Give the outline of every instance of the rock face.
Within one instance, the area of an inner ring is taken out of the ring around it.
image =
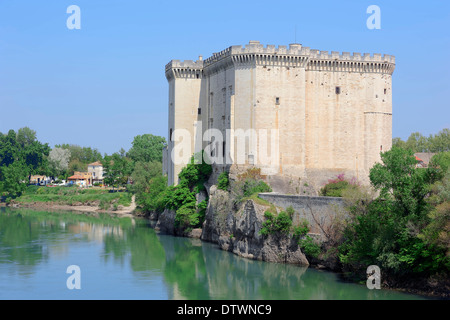
[[[177,235],[177,231],[174,225],[175,225],[175,218],[176,212],[173,210],[165,209],[163,213],[160,214],[157,222],[154,229],[164,234]]]
[[[233,201],[230,197],[229,193],[219,189],[213,185],[209,191],[209,203],[206,212],[205,220],[202,229],[195,229],[188,233],[184,233],[183,230],[174,227],[175,217],[175,211],[166,209],[159,217],[158,221],[155,227],[158,232],[179,236],[187,236],[196,238],[200,237],[201,240],[210,242],[217,243],[222,250],[230,251],[237,255],[247,258],[271,262],[287,263],[303,265],[306,266],[310,264],[294,239],[287,236],[278,234],[265,236],[259,234],[262,225],[265,220],[264,213],[267,207],[257,204],[252,200],[248,200],[238,205],[234,205]]]
[[[210,190],[210,199],[206,214],[201,240],[217,243],[221,249],[226,250],[243,257],[265,261],[309,265],[308,261],[300,249],[296,241],[284,235],[270,235],[266,237],[259,234],[262,225],[265,220],[264,213],[267,208],[264,206],[256,204],[253,200],[248,200],[237,207],[234,205],[227,192],[218,189],[213,185]]]

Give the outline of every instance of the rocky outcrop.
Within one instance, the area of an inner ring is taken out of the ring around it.
[[[158,220],[155,226],[155,230],[164,234],[177,235],[177,230],[175,227],[175,218],[176,212],[173,210],[165,209],[164,212],[159,215]]]
[[[256,203],[252,200],[247,200],[242,203],[235,205],[230,193],[219,189],[214,184],[209,191],[209,201],[202,229],[195,229],[187,233],[179,228],[175,228],[175,211],[166,209],[159,217],[155,229],[161,233],[179,236],[198,237],[202,240],[218,244],[221,249],[232,252],[237,255],[252,259],[273,262],[297,264],[306,266],[309,265],[308,261],[295,240],[288,236],[279,234],[264,236],[259,234],[264,221],[265,221],[264,214],[268,207]]]
[[[309,265],[308,261],[300,249],[296,241],[290,237],[280,234],[270,235],[266,237],[259,234],[263,223],[265,221],[264,214],[268,207],[256,203],[252,200],[248,200],[236,207],[230,198],[229,193],[218,189],[213,185],[210,190],[210,198],[207,210],[201,240],[217,243],[221,249],[226,250],[243,257],[259,260],[273,262],[290,263],[304,265]]]

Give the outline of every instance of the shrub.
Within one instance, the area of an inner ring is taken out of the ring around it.
[[[201,226],[204,220],[207,204],[207,199],[196,205],[196,195],[200,190],[204,189],[204,183],[208,180],[212,170],[212,166],[204,162],[200,163],[196,163],[195,160],[198,156],[198,154],[192,157],[190,163],[182,169],[179,175],[180,180],[178,186],[171,186],[166,189],[156,197],[156,207],[160,209],[164,208],[168,208],[176,211],[175,224],[177,226],[188,230],[192,228]]]
[[[271,187],[267,185],[264,181],[261,180],[259,181],[248,179],[244,181],[243,190],[243,194],[246,198],[256,193],[268,192],[272,191]]]
[[[307,220],[305,219],[303,219],[297,227],[296,225],[293,229],[293,237],[297,239],[300,239],[304,237],[309,231],[309,224]]]
[[[357,186],[357,181],[353,178],[350,180],[346,180],[344,176],[344,174],[340,174],[334,179],[330,179],[326,185],[322,188],[321,187],[320,194],[321,196],[338,197],[342,197],[342,194],[344,190],[351,186]]]
[[[229,186],[229,173],[226,171],[225,171],[221,173],[218,178],[218,186],[217,184],[218,189],[224,190],[227,191]]]
[[[260,234],[266,236],[270,234],[282,233],[283,234],[288,234],[292,225],[292,221],[287,212],[282,211],[276,216],[267,210],[264,215],[266,221],[264,222],[260,231]]]
[[[321,251],[321,247],[320,246],[312,237],[308,236],[307,235],[304,239],[300,239],[299,241],[299,245],[302,250],[305,254],[306,255],[311,257],[316,258],[318,257]]]

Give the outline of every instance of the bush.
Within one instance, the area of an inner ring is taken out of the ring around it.
[[[282,211],[276,216],[267,210],[264,215],[266,221],[264,222],[260,231],[260,234],[266,236],[270,234],[282,233],[283,234],[288,234],[292,225],[292,221],[288,213]]]
[[[351,186],[357,186],[356,180],[355,179],[347,180],[344,178],[344,174],[340,174],[334,179],[332,179],[328,180],[328,182],[319,192],[321,196],[336,197],[342,197],[342,192]]]
[[[229,186],[229,173],[226,171],[225,171],[221,173],[218,178],[218,186],[217,184],[218,189],[224,190],[227,191]]]
[[[303,219],[297,227],[296,225],[293,229],[293,237],[297,239],[300,239],[304,237],[309,231],[309,224],[307,220]]]
[[[318,257],[321,251],[321,248],[319,244],[315,242],[313,238],[309,236],[307,236],[303,239],[299,240],[299,245],[302,250],[305,254],[306,255],[311,257],[316,258]]]
[[[230,188],[234,198],[235,204],[239,203],[245,198],[250,198],[254,195],[263,192],[271,192],[272,190],[270,186],[265,183],[262,179],[264,178],[260,173],[260,168],[251,168],[243,173],[238,175],[236,180],[230,183]]]
[[[268,192],[272,191],[271,187],[267,185],[264,181],[257,181],[249,179],[247,179],[244,183],[243,189],[243,193],[245,197],[248,197],[256,193]]]
[[[194,227],[198,227],[202,225],[204,220],[207,204],[207,199],[196,205],[196,195],[200,190],[204,189],[204,183],[208,180],[212,170],[212,166],[204,162],[200,163],[195,163],[195,160],[198,155],[194,155],[188,165],[182,169],[179,175],[180,180],[178,185],[169,187],[161,194],[156,197],[157,201],[157,207],[162,208],[168,208],[176,211],[175,221],[177,226],[188,230]]]

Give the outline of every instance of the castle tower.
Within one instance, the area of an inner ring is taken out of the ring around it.
[[[169,185],[178,184],[178,174],[195,151],[195,138],[197,134],[197,124],[201,123],[200,114],[201,114],[200,97],[203,75],[203,62],[201,56],[198,61],[183,61],[173,60],[166,65],[165,72],[169,85],[169,108],[168,131],[168,146],[164,156],[166,163],[164,166],[168,176],[168,181]],[[178,142],[180,148],[175,148]]]
[[[173,59],[166,67],[166,74],[169,84],[169,135],[176,129],[182,129],[190,133],[189,155],[214,145],[209,156],[215,156],[221,149],[223,160],[233,160],[227,163],[217,163],[213,166],[216,172],[230,168],[237,172],[255,165],[265,170],[267,174],[282,179],[305,178],[317,187],[340,173],[355,177],[364,182],[368,182],[368,173],[373,164],[380,160],[380,151],[390,150],[392,135],[392,76],[395,66],[395,58],[391,55],[330,52],[314,50],[296,43],[286,46],[263,45],[256,41],[251,41],[247,46],[232,46],[204,60],[181,62]],[[244,132],[245,145],[242,149],[237,138],[214,142],[208,129],[213,129],[227,137],[227,132]],[[170,184],[177,183],[176,177],[183,165],[172,164],[166,166]],[[266,144],[277,151],[277,162],[263,157]],[[169,141],[166,160],[175,148],[174,141]],[[259,132],[266,132],[267,136],[262,136]]]

